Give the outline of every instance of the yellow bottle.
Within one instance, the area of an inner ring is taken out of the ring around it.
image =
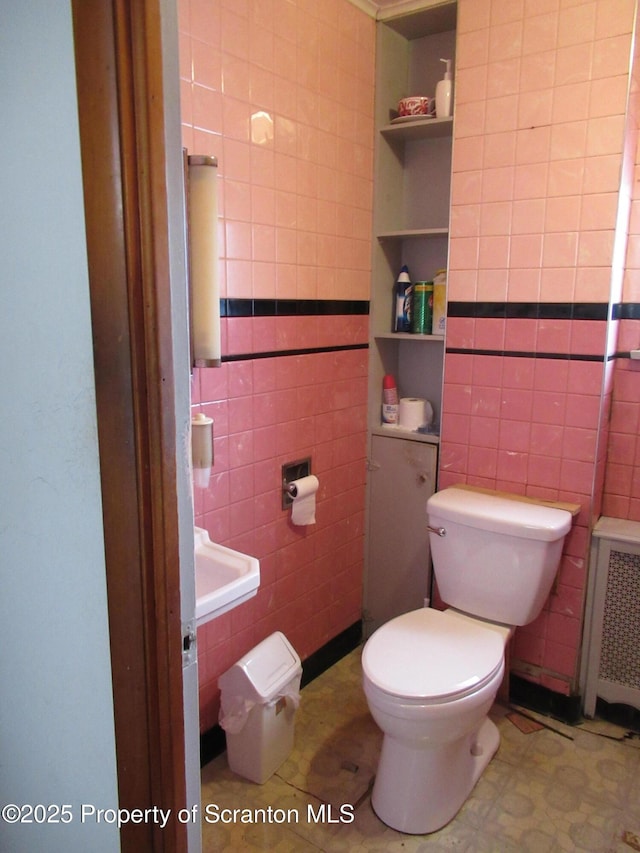
[[[434,278],[433,305],[432,335],[444,335],[446,327],[446,314],[447,298],[446,294],[447,278],[447,269],[441,269],[436,271]]]

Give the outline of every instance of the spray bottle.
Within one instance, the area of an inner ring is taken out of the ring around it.
[[[393,332],[410,332],[411,328],[410,314],[411,296],[412,287],[408,268],[405,264],[401,270],[394,288],[395,292],[395,314]]]
[[[383,389],[382,420],[384,424],[393,424],[397,425],[398,421],[399,402],[397,388],[394,377],[388,374],[383,377]]]

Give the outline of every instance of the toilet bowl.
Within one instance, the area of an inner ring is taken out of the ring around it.
[[[363,688],[372,716],[384,735],[371,801],[374,811],[384,823],[401,832],[419,834],[437,831],[455,816],[499,746],[499,733],[488,715],[505,673],[504,650],[515,626],[530,622],[538,615],[548,595],[559,564],[563,540],[571,525],[571,516],[567,511],[453,487],[432,495],[427,504],[434,573],[448,610],[425,608],[400,615],[379,628],[366,642],[362,655]]]
[[[441,828],[454,817],[498,747],[499,738],[496,726],[486,717],[504,676],[504,648],[510,632],[506,627],[484,625],[452,610],[442,611],[425,608],[395,618],[378,630],[366,644],[362,657],[364,691],[374,720],[385,734],[372,796],[372,807],[382,821],[398,831],[413,834],[429,833]]]

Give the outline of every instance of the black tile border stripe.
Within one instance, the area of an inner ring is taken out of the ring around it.
[[[509,695],[510,701],[530,709],[553,717],[570,725],[574,725],[581,721],[581,697],[577,695],[566,696],[550,689],[529,681],[511,671],[509,679]]]
[[[552,319],[604,321],[608,319],[609,303],[472,302],[450,301],[447,307],[448,317],[510,319]],[[365,315],[370,314],[370,302],[366,300],[326,300],[262,299],[222,298],[220,302],[221,318],[250,317]],[[612,307],[612,318],[616,320],[627,319],[640,320],[640,303],[618,303]]]
[[[324,300],[320,299],[306,300],[272,299],[250,299],[224,298],[220,301],[221,318],[254,317],[315,316],[350,315],[368,315],[370,303],[364,300]]]
[[[619,353],[615,355],[577,354],[508,350],[453,347],[446,347],[446,354],[477,355],[516,358],[522,358],[556,360],[574,361],[597,362],[610,361],[624,355]]]
[[[447,316],[453,318],[490,319],[527,319],[607,321],[609,314],[609,303],[470,302],[464,301],[449,301],[447,307]],[[367,316],[370,312],[370,302],[365,300],[341,300],[247,299],[225,298],[220,300],[221,318],[344,316]],[[446,347],[446,353],[597,362],[606,360],[631,358],[629,353],[619,352],[614,355],[551,353]],[[221,360],[226,363],[273,357],[281,357],[369,348],[369,343],[351,345],[280,350],[224,355]],[[640,320],[640,303],[619,303],[611,307],[612,320]]]
[[[369,349],[369,343],[358,343],[360,344],[341,345],[296,349],[267,351],[252,353],[234,354],[222,355],[222,362],[226,363],[270,358],[295,356],[313,354]]]
[[[613,320],[640,320],[640,303],[626,303],[615,305],[613,309]]]
[[[609,308],[607,303],[473,302],[449,301],[447,309],[448,316],[473,318],[528,319],[607,320]],[[365,315],[370,314],[370,302],[366,300],[326,300],[262,299],[222,298],[220,302],[221,316],[226,318],[243,317]],[[625,319],[640,320],[640,303],[619,303],[612,306],[612,319],[617,320]]]
[[[447,307],[447,315],[451,317],[507,319],[543,319],[607,321],[609,308],[608,303],[546,303],[512,302],[479,302],[449,301]],[[617,303],[611,307],[612,320],[640,320],[640,303]]]
[[[447,305],[447,317],[483,319],[548,319],[571,320],[589,320],[606,321],[608,317],[609,303],[556,303],[500,302],[462,302],[450,301]],[[618,308],[631,306],[616,306]]]

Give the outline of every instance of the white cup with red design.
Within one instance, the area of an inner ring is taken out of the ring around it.
[[[411,116],[426,116],[433,115],[435,111],[435,99],[427,96],[410,96],[401,99],[398,104],[398,114],[400,117]]]

